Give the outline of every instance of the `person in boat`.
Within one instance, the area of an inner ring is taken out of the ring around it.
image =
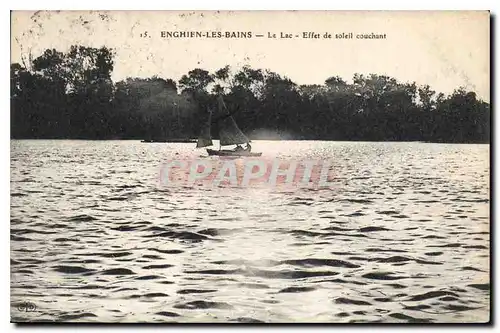
[[[249,142],[248,144],[247,142],[245,151],[250,152],[251,152],[251,146]]]

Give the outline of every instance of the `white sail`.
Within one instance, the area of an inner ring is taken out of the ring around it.
[[[211,119],[212,113],[210,109],[209,112],[208,118],[206,123],[202,128],[200,135],[198,138],[197,143],[197,148],[201,148],[209,146],[212,146],[213,144],[211,136]]]
[[[219,110],[220,113],[227,113],[221,117],[219,121],[219,137],[221,146],[228,145],[234,145],[247,143],[250,141],[239,128],[236,123],[233,117],[229,114],[226,106],[221,95],[220,94],[218,98]]]
[[[228,145],[232,145],[248,143],[250,141],[243,133],[238,127],[232,116],[227,116],[222,119],[219,123],[219,137],[221,146]]]

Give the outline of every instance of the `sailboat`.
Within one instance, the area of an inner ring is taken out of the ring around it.
[[[226,114],[218,117],[216,121],[219,123],[219,137],[220,143],[219,150],[216,150],[207,148],[206,150],[209,155],[226,156],[249,156],[254,157],[263,155],[261,153],[257,153],[242,149],[243,150],[223,150],[222,146],[246,144],[248,145],[250,141],[239,128],[231,114],[227,112],[227,109],[221,96],[219,94],[218,102],[219,106],[219,110],[222,114],[224,108],[226,110]],[[212,114],[211,110],[209,110],[208,119],[197,141],[197,148],[202,148],[214,145],[213,144],[211,136]]]

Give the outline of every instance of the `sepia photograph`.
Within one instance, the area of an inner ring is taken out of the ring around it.
[[[10,14],[10,317],[11,323],[69,323],[342,324],[486,324],[491,322],[490,169],[491,108],[490,101],[490,11],[100,11],[13,10]]]

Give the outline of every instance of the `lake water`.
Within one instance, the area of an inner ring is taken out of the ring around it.
[[[333,186],[325,189],[298,188],[287,192],[253,188],[159,187],[160,164],[171,158],[197,158],[205,152],[185,143],[142,143],[134,141],[11,140],[11,317],[13,321],[157,322],[482,322],[489,321],[490,288],[489,273],[489,145],[296,141],[254,141],[252,150],[263,152],[263,158],[279,158],[287,160],[327,159],[332,161]],[[28,311],[20,305],[26,302],[36,305]]]

